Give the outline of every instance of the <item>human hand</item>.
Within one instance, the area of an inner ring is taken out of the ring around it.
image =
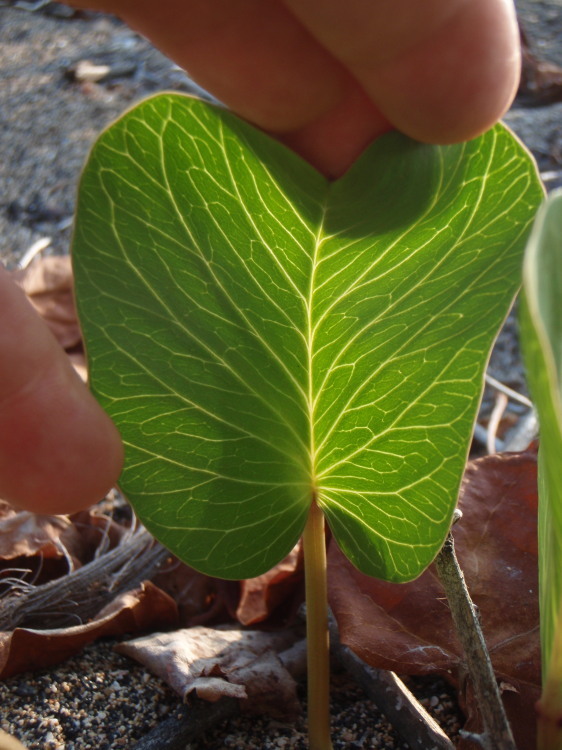
[[[240,115],[276,135],[330,177],[341,175],[373,138],[394,127],[421,141],[446,143],[469,139],[489,128],[511,104],[519,76],[518,32],[512,0],[403,0],[399,3],[383,0],[173,0],[76,0],[72,5],[114,12],[150,39],[204,87]],[[39,512],[70,512],[98,501],[117,480],[124,454],[116,428],[74,374],[66,356],[4,272],[0,272],[0,309],[3,322],[0,338],[0,497]]]
[[[512,0],[275,0],[129,0],[70,0],[71,4],[115,12],[189,72],[196,81],[239,115],[282,138],[328,176],[339,176],[373,138],[393,127],[423,142],[448,143],[471,139],[492,126],[506,111],[515,95],[520,69],[519,34]]]

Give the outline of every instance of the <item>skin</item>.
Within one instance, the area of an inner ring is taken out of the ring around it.
[[[339,177],[374,138],[394,127],[424,142],[449,143],[472,139],[493,125],[510,106],[518,83],[520,64],[517,25],[512,0],[400,0],[399,9],[393,0],[161,0],[93,0],[72,4],[116,13],[189,72],[192,77],[239,115],[274,134],[329,177]],[[0,329],[0,496],[18,506],[45,513],[68,513],[95,503],[116,483],[124,457],[118,432],[73,371],[67,359],[42,321],[37,317],[24,296],[0,268],[0,318],[10,323]]]

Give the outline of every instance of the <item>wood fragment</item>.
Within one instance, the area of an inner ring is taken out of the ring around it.
[[[340,644],[336,649],[336,654],[347,671],[361,686],[412,750],[454,750],[454,745],[438,724],[417,700],[398,676],[393,672],[370,667],[346,646]]]
[[[239,701],[233,698],[223,698],[215,703],[208,703],[204,701],[194,700],[190,706],[181,706],[178,717],[172,717],[163,721],[134,745],[132,750],[185,750],[186,744],[195,740],[205,732],[210,730],[219,723],[239,714]]]
[[[488,454],[493,455],[496,453],[496,439],[497,433],[500,423],[508,404],[508,397],[503,393],[499,391],[496,395],[495,403],[490,416],[487,431],[487,446]]]

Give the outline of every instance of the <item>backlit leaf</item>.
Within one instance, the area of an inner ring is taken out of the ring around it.
[[[287,554],[301,535],[312,499],[316,497],[342,549],[357,567],[369,574],[395,581],[413,579],[433,560],[449,526],[466,457],[489,349],[517,288],[522,251],[530,218],[542,194],[535,168],[518,142],[501,126],[466,144],[444,147],[423,145],[394,132],[378,139],[340,180],[331,183],[282,145],[222,109],[179,95],[162,95],[140,104],[101,136],[82,177],[74,245],[74,259],[79,312],[89,354],[92,388],[123,434],[127,457],[120,485],[147,527],[191,566],[220,577],[245,578],[264,573]]]

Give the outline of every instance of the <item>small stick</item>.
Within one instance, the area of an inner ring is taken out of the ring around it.
[[[464,651],[468,669],[472,679],[480,711],[484,722],[485,730],[481,737],[483,747],[489,750],[517,750],[503,705],[488,650],[486,646],[474,604],[471,599],[461,570],[456,557],[452,535],[450,531],[435,561],[438,576],[447,596],[456,631]]]
[[[25,269],[29,266],[36,256],[49,246],[52,241],[50,237],[43,237],[34,242],[24,254],[17,265],[21,269]]]
[[[533,406],[532,402],[525,396],[505,385],[486,372],[485,378],[486,382],[497,391],[502,393],[514,400],[526,406],[531,407]]]
[[[166,719],[159,724],[133,746],[134,750],[185,750],[186,744],[195,741],[204,733],[213,729],[218,723],[237,716],[240,711],[238,699],[225,697],[214,703],[210,703],[194,699],[193,705],[180,707],[177,716]]]
[[[496,396],[495,404],[489,419],[487,434],[487,450],[490,455],[494,455],[496,452],[496,437],[500,422],[508,404],[508,398],[504,393],[498,392]]]
[[[427,750],[454,750],[454,745],[438,724],[417,700],[402,681],[394,672],[373,668],[364,662],[346,646],[338,644],[336,654],[347,671],[363,688],[367,694],[393,726],[395,730],[412,749]]]

